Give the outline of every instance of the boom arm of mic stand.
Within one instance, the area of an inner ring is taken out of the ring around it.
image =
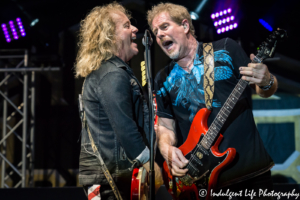
[[[152,43],[150,32],[146,29],[145,35],[143,39],[143,43],[145,46],[145,55],[144,53],[145,58],[146,68],[148,91],[150,114],[150,141],[150,169],[149,173],[150,185],[150,192],[149,197],[150,195],[150,200],[154,200],[155,198],[155,180],[154,161],[154,122],[153,118],[154,114],[153,105],[152,83],[151,66],[151,60],[150,47]],[[149,38],[147,32],[149,32],[150,37]]]

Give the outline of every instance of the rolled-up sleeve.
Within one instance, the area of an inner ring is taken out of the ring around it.
[[[131,161],[138,160],[142,164],[146,163],[149,159],[149,151],[148,147],[144,144],[142,133],[140,133],[138,129],[137,124],[134,119],[134,108],[132,96],[131,91],[131,86],[129,78],[126,71],[120,71],[124,69],[119,69],[119,71],[110,72],[101,79],[100,83],[96,89],[97,97],[103,106],[104,110],[107,115],[112,128],[116,135],[118,140],[121,144],[124,149],[127,156]]]

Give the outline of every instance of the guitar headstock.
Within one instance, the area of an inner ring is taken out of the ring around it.
[[[282,29],[278,29],[278,30],[272,32],[264,42],[259,46],[256,57],[260,59],[260,61],[262,61],[268,58],[272,58],[274,55],[275,50],[277,42],[278,41],[282,41],[286,39],[287,39],[287,33],[286,31]]]

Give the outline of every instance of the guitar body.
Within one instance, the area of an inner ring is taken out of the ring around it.
[[[141,168],[136,168],[134,169],[132,174],[131,189],[131,200],[144,200],[148,199],[148,193],[149,189],[148,180],[148,175],[146,169],[143,167],[139,167]]]
[[[206,200],[210,199],[209,192],[216,186],[217,182],[218,176],[222,169],[230,163],[231,163],[235,156],[236,152],[235,148],[229,148],[223,153],[219,152],[218,147],[223,137],[220,133],[214,144],[210,149],[206,149],[202,146],[201,146],[200,142],[206,134],[208,130],[207,121],[210,111],[204,107],[203,109],[199,110],[194,119],[191,126],[187,139],[183,145],[179,147],[183,154],[189,161],[187,168],[189,169],[188,174],[183,177],[177,178],[172,177],[166,162],[164,162],[163,167],[163,173],[165,186],[167,187],[168,191],[174,199],[195,199],[200,200],[198,189],[206,189],[207,191]]]

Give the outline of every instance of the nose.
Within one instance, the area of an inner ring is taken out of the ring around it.
[[[164,32],[162,30],[158,29],[157,32],[156,37],[160,38],[160,39],[164,36]]]
[[[133,33],[135,34],[139,31],[138,30],[135,26],[131,25],[133,27],[131,28]]]

